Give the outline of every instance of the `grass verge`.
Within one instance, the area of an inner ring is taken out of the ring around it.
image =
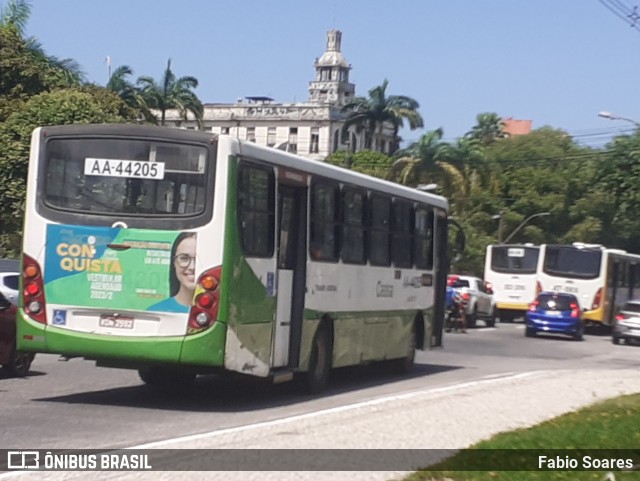
[[[583,454],[613,454],[610,450],[630,449],[640,454],[640,393],[611,399],[553,419],[532,427],[499,434],[455,455],[448,459],[419,471],[405,478],[404,481],[590,481],[601,481],[605,479],[620,481],[640,481],[640,466],[636,464],[634,473],[613,469],[613,476],[607,474],[609,470],[593,471],[566,470],[560,471],[539,470],[535,471],[512,471],[498,470],[520,461],[516,458],[535,458],[533,467],[537,469],[538,454],[546,454],[550,457],[560,454],[572,457],[575,453],[580,461]],[[474,471],[461,471],[467,466],[491,466],[493,461],[496,470]]]

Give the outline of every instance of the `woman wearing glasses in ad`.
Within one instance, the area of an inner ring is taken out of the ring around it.
[[[195,273],[196,233],[182,232],[177,237],[172,247],[171,254],[171,260],[169,276],[169,285],[170,297],[162,301],[151,306],[149,310],[157,311],[180,312],[188,312],[192,304],[196,284]]]

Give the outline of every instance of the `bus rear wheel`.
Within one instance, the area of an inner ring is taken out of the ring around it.
[[[192,384],[195,380],[195,374],[166,367],[150,366],[138,370],[139,376],[144,383],[150,386],[155,387],[168,389],[169,388],[183,388]]]
[[[329,334],[329,328],[323,324],[318,329],[313,340],[308,370],[304,377],[305,381],[305,389],[310,393],[318,393],[325,389],[328,382],[331,366],[331,342]]]
[[[406,357],[392,361],[394,369],[394,371],[400,374],[407,374],[411,372],[414,366],[417,343],[416,325],[414,324],[410,336],[408,346],[407,353]]]

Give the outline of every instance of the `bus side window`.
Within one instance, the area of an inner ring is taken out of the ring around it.
[[[366,262],[365,251],[365,231],[366,193],[348,187],[343,190],[343,218],[342,251],[342,260],[347,263],[363,264]]]
[[[313,260],[332,261],[337,261],[339,249],[338,231],[339,225],[339,186],[335,183],[323,180],[314,180],[311,191],[310,239],[310,254]]]
[[[391,208],[391,198],[384,196],[375,194],[371,196],[370,231],[369,258],[372,265],[383,266],[390,266],[390,230]]]
[[[419,207],[415,210],[414,233],[414,254],[416,267],[420,269],[433,269],[433,248],[434,244],[433,240],[434,232],[433,226],[434,218],[433,209]]]
[[[413,238],[412,234],[413,230],[413,208],[411,203],[405,200],[395,199],[393,203],[392,229],[391,244],[392,260],[395,266],[400,267],[411,267],[413,264]]]
[[[272,257],[274,252],[275,214],[275,177],[272,169],[251,164],[247,162],[241,162],[239,167],[237,193],[238,199],[238,222],[241,246],[244,254],[248,256],[259,257]]]

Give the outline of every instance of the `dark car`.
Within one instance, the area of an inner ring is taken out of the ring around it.
[[[34,357],[34,353],[27,353],[16,350],[16,317],[17,307],[12,303],[0,292],[0,364],[8,375],[21,377],[27,375]]]
[[[526,321],[525,336],[532,337],[538,333],[561,334],[570,336],[577,340],[582,340],[584,332],[584,323],[582,319],[582,313],[577,298],[572,294],[556,292],[541,292],[533,302],[529,305],[529,309],[526,314]]]
[[[629,344],[633,341],[640,342],[640,299],[636,299],[627,301],[619,313],[616,317],[616,321],[613,327],[612,340],[613,344],[618,344],[622,341]]]

